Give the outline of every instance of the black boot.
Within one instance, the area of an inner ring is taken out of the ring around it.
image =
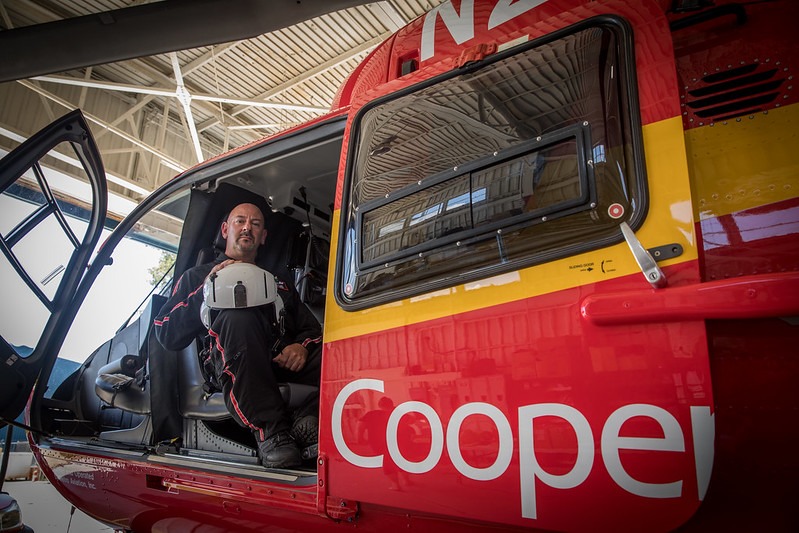
[[[315,459],[318,454],[318,417],[311,415],[307,415],[299,418],[294,421],[290,434],[301,450],[301,456],[302,460],[310,460]]]
[[[258,440],[258,448],[260,460],[264,467],[269,468],[288,468],[300,465],[301,461],[299,448],[293,439],[287,431],[281,431],[262,441]]]

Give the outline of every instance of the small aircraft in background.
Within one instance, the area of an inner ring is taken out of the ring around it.
[[[25,290],[44,311],[33,352],[25,357],[14,351],[14,331],[2,330],[0,407],[7,423],[28,405],[30,443],[43,473],[70,503],[121,532],[298,530],[427,531],[499,530],[616,531],[796,530],[798,409],[799,280],[799,170],[795,162],[799,105],[793,70],[799,63],[794,27],[799,5],[788,0],[744,4],[722,1],[452,0],[435,8],[380,45],[348,78],[329,114],[189,169],[153,193],[120,222],[107,219],[104,171],[89,128],[78,111],[61,118],[6,157],[0,166],[0,198],[23,215],[0,229],[3,282]],[[198,358],[199,342],[177,353],[166,350],[151,337],[152,321],[180,273],[220,251],[219,223],[230,208],[244,201],[266,204],[268,239],[258,266],[290,280],[324,327],[318,459],[298,469],[272,470],[259,466],[252,436],[232,421],[219,394],[208,394]],[[42,387],[74,320],[91,322],[119,309],[127,319],[54,391]],[[84,164],[92,205],[66,202],[54,188],[59,166],[46,154],[63,144]],[[140,307],[119,305],[119,287],[154,276]],[[42,233],[51,243],[42,261],[27,261],[25,246]],[[125,266],[149,253],[154,264],[135,274]],[[100,302],[93,315],[81,315],[91,301]],[[103,227],[116,226],[99,246]]]

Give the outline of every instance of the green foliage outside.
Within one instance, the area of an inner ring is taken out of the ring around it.
[[[158,263],[147,270],[150,276],[150,282],[154,287],[174,265],[175,255],[173,252],[165,251],[161,251]]]

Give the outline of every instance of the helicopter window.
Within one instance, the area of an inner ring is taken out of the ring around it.
[[[581,163],[585,153],[585,143],[581,129],[570,128],[564,133],[547,137],[548,142],[536,141],[532,150],[499,162],[492,158],[476,170],[405,195],[395,200],[390,199],[372,210],[364,206],[362,218],[362,267],[367,268],[380,263],[425,252],[444,243],[470,237],[474,232],[497,230],[514,222],[523,222],[586,205],[589,199],[590,187],[588,181],[591,169]]]
[[[80,222],[81,217],[88,218],[89,213],[83,206],[67,201],[76,187],[89,190],[88,179],[82,170],[73,169],[73,174],[83,174],[83,183],[56,169],[54,153],[75,153],[68,143],[61,143],[35,163],[0,194],[0,238],[3,252],[0,256],[0,277],[3,281],[4,298],[7,305],[2,306],[2,335],[21,357],[27,356],[37,344],[48,320],[70,259],[86,230],[88,224]]]
[[[606,245],[619,239],[618,225],[623,219],[635,226],[644,219],[646,194],[634,80],[631,37],[624,22],[612,17],[590,20],[491,57],[481,63],[423,83],[365,106],[354,119],[343,214],[344,230],[335,294],[343,308],[355,309],[509,271]]]
[[[121,239],[112,253],[112,263],[103,268],[83,302],[61,350],[60,357],[78,361],[82,361],[124,326],[131,324],[141,315],[150,299],[150,294],[158,294],[166,290],[171,281],[173,269],[188,204],[188,191],[184,190],[172,195],[142,216]],[[100,242],[105,242],[111,233],[105,230]]]

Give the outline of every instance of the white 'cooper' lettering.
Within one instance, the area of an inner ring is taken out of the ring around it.
[[[475,34],[474,7],[474,0],[462,0],[459,14],[450,1],[445,2],[429,11],[425,16],[422,30],[420,52],[420,60],[425,61],[435,55],[435,36],[437,20],[439,16],[456,44],[460,45],[474,38]],[[486,29],[490,30],[544,3],[549,0],[499,0],[490,14]]]
[[[343,388],[338,395],[334,403],[332,411],[332,430],[334,443],[337,449],[344,459],[353,465],[365,468],[378,468],[382,467],[383,461],[383,455],[371,456],[370,457],[358,455],[350,449],[344,440],[341,421],[343,417],[343,412],[344,406],[348,398],[354,393],[360,390],[374,390],[382,393],[384,390],[384,382],[381,380],[369,379],[360,379],[350,383]]]
[[[387,447],[392,460],[402,469],[410,473],[421,474],[430,471],[439,461],[442,454],[444,443],[443,427],[437,414],[431,406],[422,402],[410,401],[398,405],[391,414],[388,421],[386,431]],[[431,447],[428,456],[423,460],[417,463],[409,461],[401,454],[397,438],[400,419],[405,415],[412,412],[416,412],[427,418],[431,433]]]
[[[511,464],[514,438],[510,424],[504,414],[495,406],[481,402],[468,403],[458,408],[450,418],[446,433],[437,412],[425,402],[409,401],[398,405],[390,415],[386,431],[386,443],[389,454],[396,465],[408,473],[423,474],[429,472],[440,462],[445,444],[452,464],[465,477],[480,481],[493,480],[505,473]],[[594,436],[587,418],[574,407],[556,403],[522,405],[518,410],[520,490],[522,517],[537,519],[536,481],[556,489],[571,489],[583,483],[591,473],[595,458]],[[617,408],[605,422],[599,439],[602,460],[609,475],[618,486],[635,495],[647,498],[676,498],[682,496],[683,479],[665,483],[646,483],[632,477],[625,469],[620,458],[619,450],[637,450],[659,452],[685,452],[684,432],[676,418],[663,408],[648,404],[630,404]],[[574,465],[569,472],[558,474],[547,472],[537,461],[534,443],[534,420],[545,416],[559,417],[570,425],[577,438],[577,452]],[[486,415],[494,424],[499,435],[497,457],[492,465],[482,468],[473,467],[464,460],[460,447],[460,429],[465,420],[472,415]],[[690,406],[690,413],[698,494],[701,501],[707,490],[714,457],[714,418],[708,406]],[[359,468],[378,468],[383,465],[384,455],[362,456],[352,451],[344,440],[342,425],[345,404],[351,395],[360,390],[384,391],[384,381],[375,379],[360,379],[347,384],[336,397],[332,411],[332,433],[336,449],[346,461]],[[400,419],[408,413],[417,413],[427,418],[431,431],[430,450],[426,458],[418,462],[409,461],[402,455],[397,438]],[[663,437],[621,437],[621,427],[633,417],[647,417],[657,422],[663,432]]]
[[[447,431],[447,449],[450,459],[458,471],[465,476],[473,480],[484,481],[495,479],[504,473],[512,461],[513,445],[513,436],[510,424],[502,412],[496,407],[490,404],[479,402],[464,404],[455,411],[450,419]],[[475,414],[481,414],[491,419],[497,429],[499,436],[499,450],[495,462],[490,466],[483,468],[477,468],[470,465],[464,460],[460,448],[460,428],[465,419]]]
[[[700,501],[704,500],[709,485],[714,457],[715,427],[714,416],[710,411],[710,407],[706,406],[690,406],[693,442],[698,490],[698,497]]]
[[[588,421],[577,409],[567,405],[551,403],[525,406],[519,408],[519,432],[522,517],[533,519],[537,518],[535,491],[536,478],[552,488],[565,489],[574,488],[582,483],[589,476],[594,460],[593,436]],[[572,427],[577,437],[578,450],[574,466],[570,472],[560,475],[554,475],[547,472],[539,465],[535,455],[533,433],[533,420],[541,416],[556,416],[568,422]]]
[[[601,443],[602,457],[608,472],[617,484],[632,494],[650,498],[678,498],[682,492],[682,481],[660,484],[645,483],[634,479],[624,470],[618,450],[625,449],[685,452],[685,441],[683,433],[677,420],[665,410],[656,406],[644,404],[632,404],[620,408],[613,412],[606,422],[601,435]],[[657,421],[664,433],[664,438],[621,437],[619,433],[623,424],[628,420],[638,416],[647,417]]]

